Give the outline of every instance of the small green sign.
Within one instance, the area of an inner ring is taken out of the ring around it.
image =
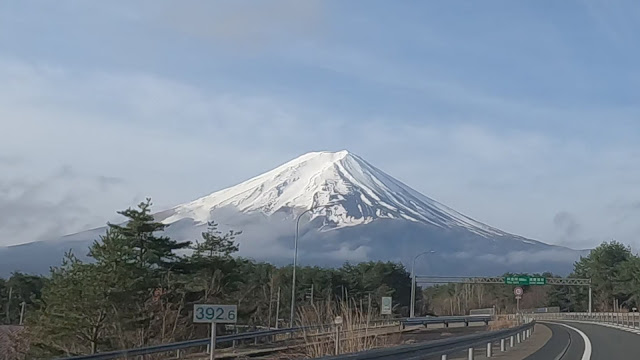
[[[529,285],[546,285],[546,277],[530,277],[529,280]]]
[[[512,285],[529,285],[529,277],[527,276],[513,276],[509,277],[504,277],[505,284]]]
[[[546,285],[546,277],[539,277],[519,276],[504,277],[504,283],[508,285]]]

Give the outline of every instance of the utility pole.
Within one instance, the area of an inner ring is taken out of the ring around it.
[[[410,318],[414,318],[415,316],[415,298],[416,284],[415,271],[414,273],[415,263],[416,259],[422,255],[433,253],[436,251],[430,250],[421,253],[415,256],[412,263],[411,272],[411,288],[410,311]]]
[[[25,310],[26,302],[23,301],[21,304],[21,308],[20,319],[19,325],[23,325],[24,314]]]
[[[280,296],[281,290],[279,286],[278,288],[277,298],[276,313],[276,319],[275,328],[278,329],[279,327],[279,322],[280,304]]]
[[[10,306],[12,299],[12,287],[10,287],[9,292],[8,300],[6,308],[6,324],[9,325],[10,325]]]
[[[368,331],[370,321],[371,309],[371,294],[369,291],[368,296],[368,300],[367,317],[367,333]]]
[[[268,316],[268,328],[270,331],[271,327],[272,307],[273,303],[273,280],[270,287],[269,305]]]

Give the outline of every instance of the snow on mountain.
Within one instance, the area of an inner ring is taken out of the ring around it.
[[[427,263],[416,264],[416,270],[441,275],[495,275],[507,272],[533,272],[552,271],[562,275],[571,271],[573,262],[586,253],[513,235],[481,223],[421,194],[373,166],[358,156],[346,151],[308,153],[247,181],[201,198],[155,214],[156,220],[169,224],[164,234],[179,241],[194,241],[199,239],[209,220],[221,224],[221,230],[234,229],[244,232],[236,239],[241,249],[237,255],[284,265],[291,261],[296,216],[312,208],[311,218],[301,223],[299,260],[306,265],[335,266],[343,263],[373,260],[396,261],[409,265],[417,251],[434,250]],[[70,249],[82,258],[87,252],[88,247],[106,228],[98,228],[56,239],[0,249],[0,275],[16,270],[43,273],[50,266],[59,264],[64,252]]]
[[[329,229],[333,229],[370,223],[376,219],[399,219],[428,224],[443,228],[461,227],[484,237],[498,237],[510,235],[474,220],[442,204],[421,194],[373,166],[358,156],[344,150],[337,152],[313,152],[305,154],[270,171],[242,183],[179,206],[173,209],[173,214],[163,221],[168,224],[187,218],[192,219],[198,223],[205,223],[210,220],[211,212],[216,209],[231,206],[246,214],[257,213],[272,215],[280,212],[293,215],[313,207],[313,217],[324,216]]]

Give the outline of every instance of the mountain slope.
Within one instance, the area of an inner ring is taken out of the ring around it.
[[[345,261],[387,260],[403,262],[409,266],[414,255],[428,249],[437,251],[429,259],[428,267],[422,262],[417,265],[419,270],[442,275],[498,274],[507,271],[550,271],[565,273],[570,271],[573,263],[583,252],[546,244],[507,233],[477,221],[419,193],[355,155],[345,151],[333,152],[317,152],[305,154],[270,171],[234,186],[156,214],[156,219],[169,225],[166,234],[178,240],[197,240],[209,221],[217,221],[223,227],[244,231],[239,239],[240,255],[285,265],[291,261],[293,233],[296,218],[305,211],[311,210],[301,221],[300,258],[302,264],[337,265]],[[37,263],[53,265],[59,262],[61,248],[72,249],[79,255],[86,254],[86,248],[103,229],[71,235],[55,242],[34,243],[0,250],[0,264],[4,257],[14,265],[29,253],[59,257]],[[26,263],[21,269],[27,271],[34,267]],[[0,273],[7,271],[0,266]]]
[[[346,151],[339,152],[315,152],[306,154],[266,173],[235,186],[214,193],[173,209],[174,214],[163,220],[167,223],[172,223],[181,219],[190,218],[200,223],[204,223],[209,220],[211,211],[226,206],[233,206],[239,211],[247,214],[259,212],[269,216],[278,212],[293,213],[315,207],[314,215],[324,215],[333,228],[371,223],[374,219],[400,219],[434,225],[443,228],[463,227],[472,232],[485,237],[508,236],[508,234],[467,217],[444,205],[421,194],[376,168],[357,156]]]

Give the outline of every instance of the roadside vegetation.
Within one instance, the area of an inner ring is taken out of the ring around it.
[[[235,238],[242,235],[239,231],[220,232],[215,223],[211,223],[200,239],[189,242],[179,242],[162,235],[166,225],[156,222],[151,214],[151,201],[147,200],[134,208],[118,212],[125,218],[124,225],[108,224],[108,230],[87,250],[91,261],[83,263],[72,253],[67,253],[59,266],[52,268],[49,276],[37,276],[15,273],[6,280],[0,279],[0,324],[19,325],[23,307],[25,328],[15,346],[15,358],[42,359],[145,346],[208,336],[208,326],[192,324],[192,308],[195,303],[237,304],[238,322],[245,329],[288,326],[291,288],[291,266],[280,267],[234,256],[238,249]],[[382,296],[393,296],[393,316],[408,316],[411,278],[402,264],[386,262],[367,262],[347,265],[338,268],[302,267],[298,269],[297,301],[299,315],[295,325],[330,324],[338,315],[343,318],[346,335],[345,350],[360,350],[381,345],[375,337],[364,338],[352,336],[370,321],[380,318],[380,300]],[[622,244],[612,242],[603,244],[577,263],[571,276],[593,278],[594,309],[610,311],[616,302],[625,308],[636,307],[640,293],[640,259]],[[511,285],[451,285],[428,287],[417,294],[416,314],[455,315],[466,314],[470,309],[496,306],[498,312],[513,312],[515,308]],[[521,308],[551,306],[560,306],[563,311],[584,311],[587,305],[586,288],[532,286],[526,289]],[[308,356],[331,353],[330,345],[310,342],[305,351]]]

